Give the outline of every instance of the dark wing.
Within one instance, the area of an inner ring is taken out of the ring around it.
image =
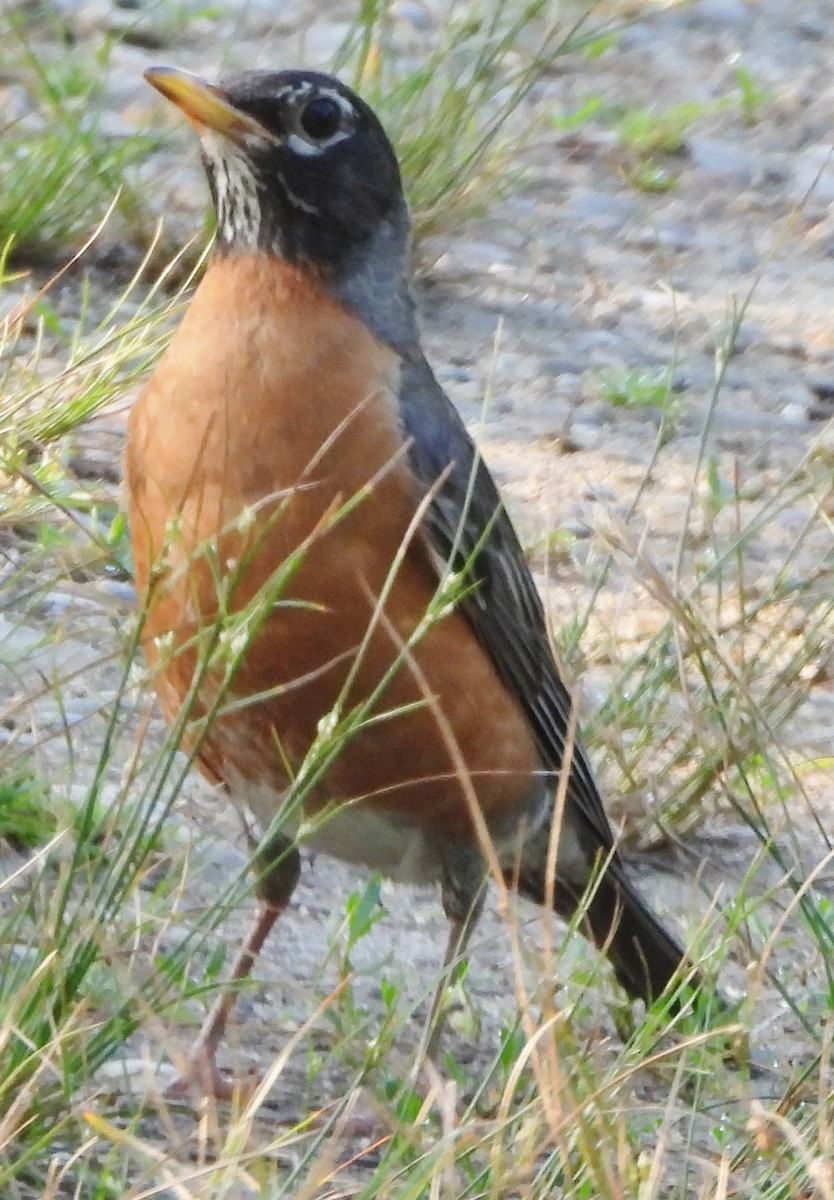
[[[543,607],[514,529],[491,476],[454,407],[439,386],[425,360],[411,360],[403,365],[400,410],[405,432],[410,440],[410,465],[424,487],[429,488],[446,475],[425,517],[425,530],[433,550],[455,571],[466,570],[473,585],[459,604],[493,662],[501,679],[526,714],[546,769],[558,773],[563,761],[573,702],[562,679],[549,644]],[[587,828],[597,846],[610,850],[613,840],[611,829],[581,741],[576,735],[567,797],[571,812]]]

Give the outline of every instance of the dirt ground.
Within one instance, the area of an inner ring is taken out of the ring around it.
[[[488,212],[451,236],[435,235],[422,247],[419,297],[426,348],[442,382],[477,436],[528,546],[560,528],[573,535],[572,549],[543,582],[557,630],[588,602],[594,558],[605,551],[598,530],[628,513],[655,450],[657,411],[614,406],[597,393],[596,380],[613,369],[672,369],[679,412],[643,489],[632,525],[655,563],[674,563],[721,342],[733,302],[755,287],[712,423],[711,450],[727,479],[740,474],[749,497],[765,497],[806,455],[834,411],[834,164],[829,160],[834,122],[834,2],[830,0],[704,0],[635,24],[602,57],[561,59],[531,97],[529,115],[571,113],[596,96],[609,108],[667,110],[686,101],[704,106],[685,134],[683,153],[665,163],[678,182],[663,194],[642,190],[629,183],[630,160],[610,122],[597,117],[569,129],[544,125],[518,157],[518,178]],[[295,903],[258,964],[259,986],[240,1002],[225,1061],[255,1065],[269,1061],[335,975],[326,955],[347,896],[364,877],[330,860],[307,861]],[[107,86],[116,116],[127,122],[154,102],[141,81],[141,68],[159,60],[207,74],[239,66],[325,65],[352,12],[351,4],[283,5],[277,31],[269,5],[248,4],[223,19],[235,25],[232,39],[203,17],[159,48],[120,47]],[[634,864],[645,891],[684,937],[691,936],[713,895],[730,896],[757,852],[753,836],[724,819],[685,853]],[[358,998],[377,1016],[379,970],[396,974],[418,1001],[441,956],[446,927],[437,897],[384,886],[385,917],[355,952]],[[170,836],[192,843],[191,868],[182,900],[184,916],[246,863],[238,823],[196,779],[187,785]],[[26,620],[34,631],[59,621],[67,636],[42,652],[41,668],[66,671],[94,660],[111,644],[126,597],[113,588],[106,596],[66,584]],[[599,650],[606,640],[631,644],[656,628],[658,615],[639,578],[615,565],[588,630],[588,670],[579,682],[588,713],[603,695],[610,667]],[[473,944],[468,985],[483,1027],[452,1038],[457,1052],[489,1058],[498,1028],[512,1010],[512,972],[504,925],[490,909]],[[65,692],[70,720],[84,723],[73,766],[79,790],[104,725],[93,712],[116,691],[115,667],[92,665]],[[196,154],[183,138],[183,156],[151,158],[147,174],[162,183],[164,202],[187,226],[204,192]],[[823,678],[789,734],[791,749],[811,757],[829,753],[834,692]],[[412,53],[434,28],[431,6],[401,5],[394,33]],[[79,36],[95,41],[113,18],[115,7],[69,3],[65,9]],[[310,1101],[303,1061],[275,1101],[281,1118],[297,1117]],[[112,467],[119,461],[121,424],[101,421],[84,446]],[[790,1024],[776,999],[763,1013],[760,1034],[791,1057]],[[772,526],[763,556],[791,543],[804,513],[787,508]],[[19,628],[6,642],[19,648],[20,667],[9,693],[22,695],[36,668]],[[27,718],[41,731],[67,719],[48,695],[32,703]],[[738,70],[742,67],[764,95],[749,123],[739,102]],[[797,840],[807,868],[821,860],[828,846],[810,826]],[[743,950],[721,973],[728,995],[742,992],[746,965]],[[820,813],[831,813],[830,781],[823,773],[814,782]],[[233,943],[251,910],[247,901],[223,931]],[[160,1033],[137,1034],[134,1067]],[[616,767],[599,758],[601,777],[617,792]],[[44,752],[56,767],[66,750],[55,739]],[[811,561],[832,549],[823,539],[805,549]],[[757,889],[773,883],[775,873],[762,868]],[[185,1046],[192,1031],[187,1025],[173,1039]]]

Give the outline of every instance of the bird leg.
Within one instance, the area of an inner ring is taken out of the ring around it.
[[[481,878],[477,891],[462,905],[459,897],[454,895],[450,888],[443,887],[443,903],[450,925],[449,934],[442,963],[440,979],[434,994],[417,1061],[421,1064],[425,1058],[433,1059],[436,1055],[445,1025],[444,1001],[454,966],[462,959],[483,907],[484,887]]]
[[[255,888],[260,903],[257,917],[234,962],[229,980],[222,988],[204,1022],[192,1051],[186,1072],[165,1091],[168,1099],[180,1099],[192,1096],[208,1096],[218,1100],[231,1100],[234,1095],[258,1085],[256,1080],[248,1080],[248,1089],[222,1073],[216,1064],[216,1055],[224,1036],[228,1020],[236,999],[237,984],[247,978],[274,924],[288,906],[300,873],[300,859],[297,849],[289,839],[279,834],[255,855],[254,864],[259,873]]]

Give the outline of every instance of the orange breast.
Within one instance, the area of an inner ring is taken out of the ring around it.
[[[437,586],[437,576],[414,520],[421,496],[406,462],[395,402],[400,362],[361,323],[295,268],[253,257],[219,259],[210,267],[160,365],[131,414],[126,469],[138,588],[146,603],[145,645],[164,712],[173,721],[200,672],[192,709],[194,728],[217,706],[199,753],[201,767],[216,780],[246,780],[275,790],[275,804],[306,754],[320,722],[341,696],[344,712],[373,695],[399,658],[400,664],[374,704],[375,717],[348,743],[311,794],[310,806],[350,800],[395,811],[418,826],[455,834],[469,828],[469,808],[458,764],[464,762],[488,821],[521,805],[538,762],[529,729],[463,617],[453,612],[429,628],[404,661],[401,648],[421,623]],[[404,543],[407,547],[392,582],[391,567]]]

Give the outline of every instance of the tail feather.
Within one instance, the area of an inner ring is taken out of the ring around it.
[[[578,909],[582,915],[581,930],[609,957],[619,982],[632,997],[642,999],[649,1005],[664,992],[676,973],[688,970],[685,953],[677,941],[667,930],[625,876],[619,861],[609,863],[601,877],[594,880],[589,872],[588,889],[585,895],[557,879],[554,891],[554,908],[562,917],[571,918]],[[527,874],[523,866],[517,881],[520,894],[542,906],[546,901],[547,895],[542,874],[536,871]],[[701,986],[696,976],[692,987]]]
[[[592,940],[605,951],[613,966],[617,979],[630,995],[651,1004],[664,992],[675,975],[687,966],[683,949],[620,871],[609,867],[588,903],[584,915]]]

